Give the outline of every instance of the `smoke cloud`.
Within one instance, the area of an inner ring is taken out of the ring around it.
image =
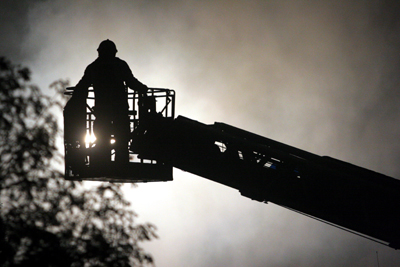
[[[97,46],[103,39],[111,39],[117,44],[118,56],[128,62],[136,77],[149,86],[175,89],[177,94],[176,113],[206,123],[223,122],[320,155],[329,155],[395,177],[400,177],[399,161],[400,157],[399,95],[400,37],[399,3],[387,1],[173,1],[16,1],[1,1],[0,52],[13,60],[33,68],[35,82],[45,89],[53,80],[68,77],[73,85],[78,82],[86,66],[95,59]],[[158,184],[144,184],[135,189],[127,188],[126,192],[141,220],[153,222],[158,226],[160,239],[145,246],[155,256],[157,266],[377,266],[377,250],[381,266],[397,266],[400,261],[400,254],[391,249],[284,209],[272,204],[265,205],[242,197],[237,191],[179,170],[174,170],[174,182]]]

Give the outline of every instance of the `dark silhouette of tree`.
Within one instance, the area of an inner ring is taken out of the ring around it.
[[[56,142],[59,129],[56,115],[65,102],[61,92],[68,82],[60,80],[50,86],[59,93],[54,99],[46,95],[36,86],[29,83],[30,71],[26,68],[14,65],[3,57],[0,60],[0,206],[0,266],[142,266],[154,263],[152,257],[139,246],[140,242],[156,238],[155,227],[150,224],[136,224],[134,220],[136,215],[130,208],[130,204],[123,196],[120,184],[107,183],[97,184],[89,189],[81,183],[63,180],[61,171],[62,155],[57,151]]]

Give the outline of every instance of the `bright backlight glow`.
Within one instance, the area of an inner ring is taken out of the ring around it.
[[[94,134],[93,133],[91,134],[87,133],[85,139],[85,143],[87,148],[88,147],[95,142],[96,138]]]

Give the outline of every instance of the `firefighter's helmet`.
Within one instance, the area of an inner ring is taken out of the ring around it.
[[[116,53],[117,51],[117,50],[116,46],[114,42],[108,39],[103,41],[102,41],[99,46],[97,50],[99,53],[103,53],[107,54],[112,53]]]

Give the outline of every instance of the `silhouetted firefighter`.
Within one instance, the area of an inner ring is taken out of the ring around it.
[[[126,62],[116,57],[117,49],[115,43],[108,39],[101,42],[98,48],[98,58],[86,68],[84,75],[75,88],[73,96],[76,100],[86,99],[88,92],[88,88],[92,86],[95,94],[95,103],[94,112],[95,116],[94,127],[94,133],[96,137],[96,145],[92,154],[91,163],[101,165],[110,161],[111,154],[111,137],[113,134],[115,153],[115,160],[117,164],[124,164],[129,162],[128,144],[130,136],[130,125],[129,127],[127,88],[128,87],[138,92],[141,96],[145,96],[148,89],[147,86],[142,83],[135,78]]]

